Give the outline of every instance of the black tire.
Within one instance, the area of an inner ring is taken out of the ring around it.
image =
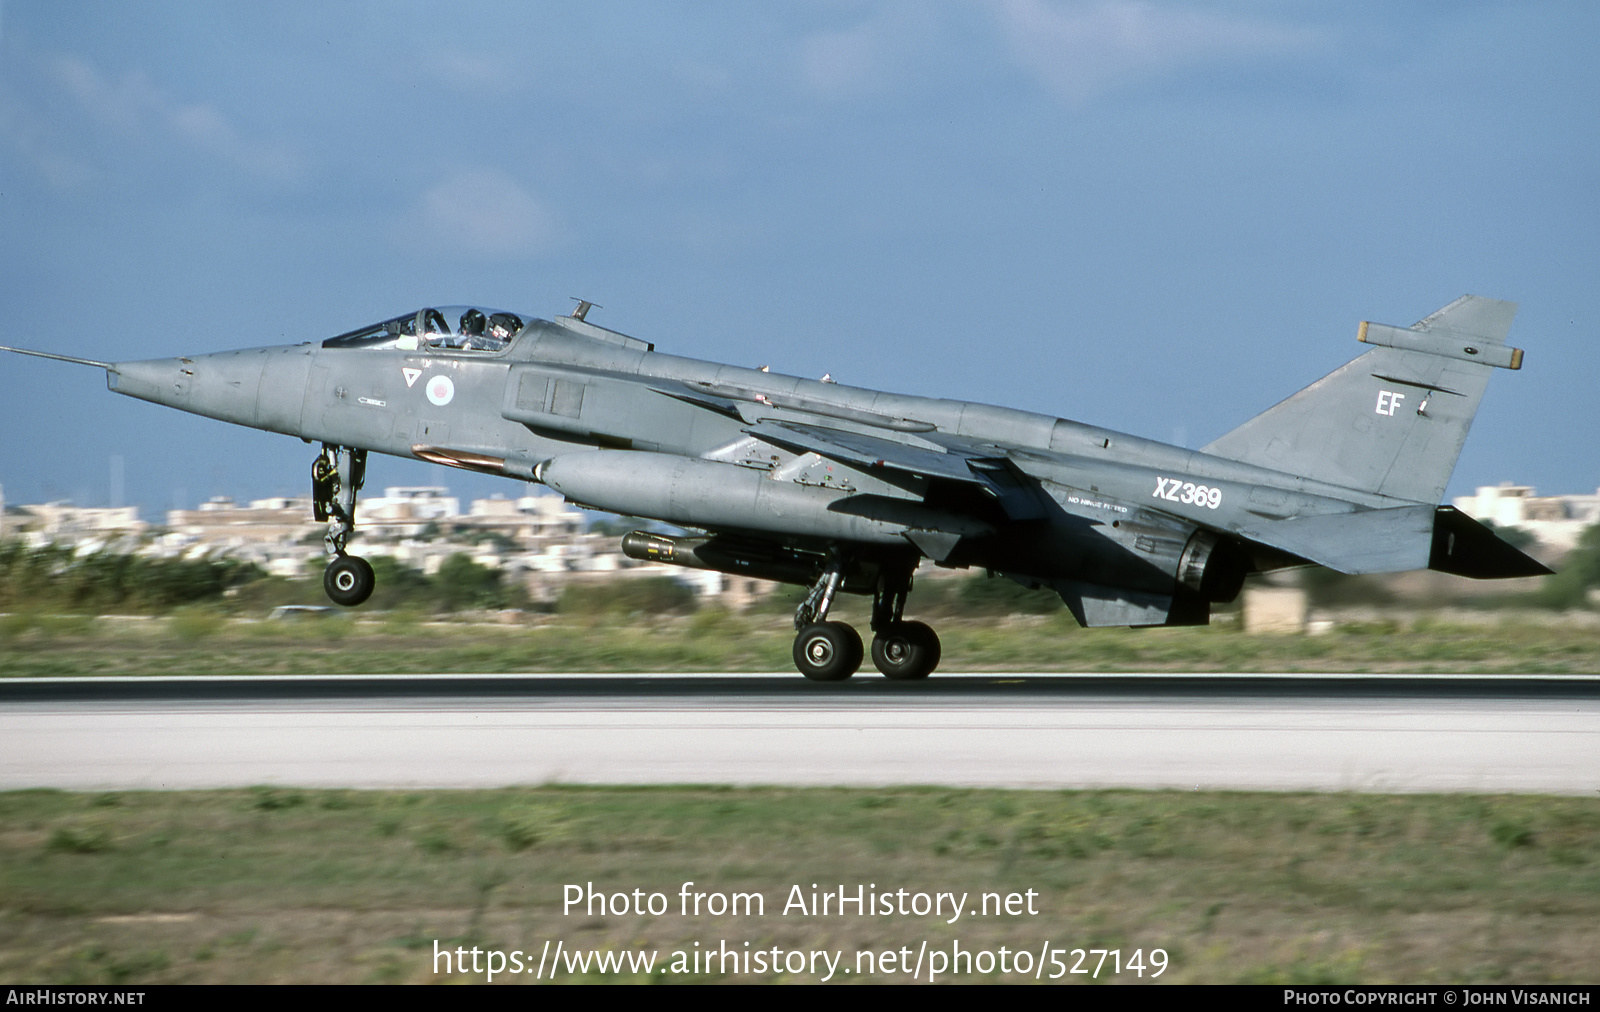
[[[800,631],[795,638],[792,654],[797,669],[809,679],[820,681],[839,681],[847,679],[857,671],[864,657],[863,645],[858,633],[848,624],[840,622],[824,622],[810,625]]]
[[[366,602],[375,588],[375,577],[371,566],[363,558],[341,554],[326,566],[324,577],[324,588],[327,595],[334,603],[347,607],[354,607]]]
[[[926,678],[937,666],[941,658],[942,648],[936,633],[926,624],[915,621],[896,623],[874,637],[872,648],[872,656],[875,666],[887,677],[894,680],[916,680]]]

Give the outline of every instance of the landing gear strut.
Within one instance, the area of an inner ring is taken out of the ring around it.
[[[865,654],[861,638],[851,626],[842,622],[827,621],[827,614],[843,580],[845,561],[841,554],[836,552],[830,558],[821,576],[796,611],[794,622],[797,632],[792,651],[793,660],[800,672],[810,679],[820,681],[838,681],[850,678],[860,666]]]
[[[850,678],[860,666],[865,653],[860,635],[846,623],[827,620],[827,614],[843,581],[847,561],[836,551],[796,612],[794,621],[797,632],[792,652],[795,665],[809,680],[836,681]],[[927,624],[902,619],[914,566],[885,564],[874,592],[871,627],[875,633],[870,654],[876,667],[891,680],[915,680],[924,678],[936,668],[942,655],[939,639]]]
[[[354,528],[353,517],[357,494],[364,484],[366,464],[366,451],[325,444],[312,466],[313,511],[315,520],[329,522],[324,542],[331,559],[324,573],[324,589],[330,599],[343,606],[352,607],[362,604],[371,596],[375,585],[373,570],[367,560],[346,554],[346,544]]]
[[[911,585],[910,569],[885,570],[875,590],[871,626],[875,634],[871,649],[874,665],[887,677],[893,680],[916,680],[926,678],[937,666],[941,657],[941,644],[933,630],[923,622],[903,621],[902,616]]]

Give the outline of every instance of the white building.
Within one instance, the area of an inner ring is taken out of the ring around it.
[[[1492,522],[1495,526],[1520,528],[1532,534],[1544,545],[1560,551],[1572,550],[1586,527],[1600,523],[1600,488],[1593,495],[1535,496],[1533,487],[1504,482],[1497,486],[1479,486],[1475,495],[1455,498],[1452,505],[1477,520]]]
[[[448,488],[437,486],[386,487],[383,496],[358,497],[354,517],[357,529],[395,536],[416,536],[430,523],[454,519],[460,515],[460,499],[448,494]]]
[[[139,518],[137,507],[98,508],[73,506],[67,501],[23,506],[12,517],[9,525],[14,533],[23,533],[33,546],[53,543],[91,546],[91,550],[103,547],[118,539],[137,540],[149,527]]]
[[[248,506],[239,506],[230,497],[218,496],[210,499],[194,510],[170,509],[166,515],[167,527],[177,543],[188,544],[203,542],[229,546],[298,540],[323,527],[313,520],[310,499],[276,498],[251,501]]]
[[[497,494],[487,499],[473,500],[469,514],[463,518],[461,526],[500,532],[525,545],[530,546],[553,540],[568,541],[578,538],[584,531],[583,513],[555,495],[525,496],[513,500]]]

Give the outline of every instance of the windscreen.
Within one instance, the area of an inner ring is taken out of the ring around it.
[[[505,349],[531,318],[527,315],[500,310],[466,306],[449,306],[423,309],[348,332],[323,341],[324,348],[366,349],[391,348],[403,350],[444,350],[494,353]]]

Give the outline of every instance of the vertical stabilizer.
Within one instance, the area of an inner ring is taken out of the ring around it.
[[[1312,479],[1420,503],[1436,504],[1444,492],[1493,368],[1520,369],[1523,352],[1503,344],[1516,311],[1516,304],[1469,294],[1407,329],[1362,322],[1358,338],[1373,349],[1204,447],[1203,452]]]

